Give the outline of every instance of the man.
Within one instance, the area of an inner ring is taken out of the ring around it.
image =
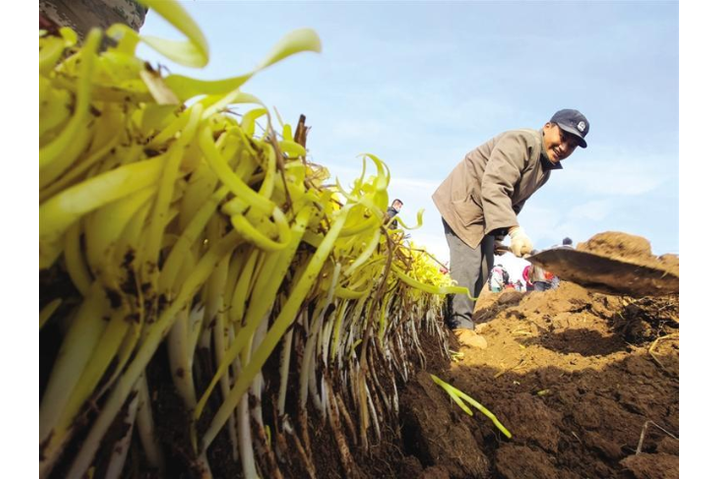
[[[510,249],[515,256],[522,257],[532,251],[532,241],[520,226],[517,217],[528,198],[548,181],[552,171],[562,168],[560,162],[570,156],[578,146],[586,148],[585,138],[589,131],[589,122],[579,111],[570,109],[559,110],[540,130],[523,129],[504,132],[469,152],[437,189],[432,198],[441,215],[450,252],[450,275],[460,285],[468,288],[473,297],[477,297],[492,267],[495,238],[509,234],[511,238]],[[487,342],[475,332],[471,316],[474,302],[466,295],[456,295],[452,302],[452,310],[447,322],[462,344],[480,347]]]
[[[386,221],[392,220],[400,211],[404,203],[399,199],[394,199],[390,207],[388,207]],[[389,225],[390,229],[397,229],[398,225],[396,218]]]

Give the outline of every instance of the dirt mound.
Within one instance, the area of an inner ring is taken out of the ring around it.
[[[492,411],[513,435],[510,440],[503,436],[488,418],[478,412],[469,417],[424,373],[404,390],[400,409],[404,411],[403,434],[406,453],[416,455],[424,468],[435,467],[452,477],[533,478],[583,478],[587,477],[632,478],[678,477],[679,384],[678,379],[678,296],[671,296],[636,299],[590,292],[580,286],[564,281],[556,291],[523,293],[512,291],[499,294],[483,293],[474,317],[485,324],[483,332],[490,346],[484,351],[463,348],[464,358],[445,370],[429,371],[468,394]],[[626,255],[652,259],[648,243],[624,241]],[[592,244],[600,248],[609,237]],[[641,439],[641,454],[635,454]],[[647,428],[648,421],[658,426]]]
[[[590,252],[618,258],[631,259],[652,257],[651,246],[649,241],[642,237],[620,232],[606,232],[595,235],[586,242],[577,244],[577,250]]]
[[[678,255],[668,254],[658,257],[652,254],[650,242],[642,237],[621,232],[610,232],[598,233],[587,241],[577,245],[577,250],[596,254],[633,263],[640,265],[665,269],[676,276],[680,275]]]

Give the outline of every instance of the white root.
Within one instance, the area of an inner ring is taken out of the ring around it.
[[[376,410],[367,382],[365,382],[366,393],[367,401],[373,422],[377,440],[381,442],[381,437],[380,422],[378,418],[377,410]]]
[[[327,392],[329,400],[329,423],[339,450],[340,459],[345,477],[354,477],[355,466],[349,447],[342,431],[337,403],[331,388],[328,388]]]
[[[239,407],[240,420],[239,424],[240,438],[240,455],[244,477],[249,478],[256,478],[260,477],[257,471],[252,443],[253,442],[250,421],[250,417],[248,403],[248,393],[244,393],[242,397]]]
[[[139,401],[136,422],[139,437],[149,464],[159,470],[161,476],[164,476],[165,466],[164,457],[156,434],[152,413],[151,400],[145,374],[142,374],[138,382],[138,395]]]
[[[280,363],[280,384],[277,410],[280,417],[284,416],[285,410],[286,396],[289,376],[289,372],[293,340],[294,332],[294,328],[289,328],[284,337]]]
[[[188,320],[189,314],[186,307],[178,313],[178,317],[170,331],[167,338],[167,346],[171,373],[173,382],[187,409],[190,410],[194,408],[196,404],[196,398],[191,366],[187,357]]]
[[[102,286],[97,280],[92,286],[89,295],[85,299],[73,318],[57,357],[47,386],[41,402],[39,419],[40,431],[40,478],[44,478],[49,474],[64,448],[72,432],[67,430],[58,430],[58,422],[61,418],[72,393],[82,374],[88,361],[101,337],[106,325],[102,318],[108,306]]]
[[[129,426],[122,437],[118,440],[112,450],[112,453],[105,477],[107,479],[116,479],[120,477],[126,460],[127,454],[132,436],[139,403],[140,401],[138,391],[140,385],[136,383],[136,387],[133,391],[134,397],[130,400],[125,421]],[[144,382],[144,375],[137,382]]]
[[[250,403],[250,419],[253,423],[255,435],[253,434],[256,453],[262,458],[269,469],[270,474],[275,478],[281,477],[274,454],[270,446],[265,430],[262,414],[262,399],[263,377],[261,372],[254,377],[249,393]],[[253,336],[252,353],[256,350],[265,338],[267,331],[270,311],[264,315]]]
[[[215,318],[215,324],[213,330],[213,334],[215,346],[215,359],[218,364],[222,362],[228,342],[225,336],[229,334],[228,329],[225,324],[225,315],[219,312]],[[233,414],[229,419],[229,432],[231,440],[233,459],[237,460],[239,456],[239,446],[237,440],[237,428],[236,419]],[[220,378],[221,390],[223,399],[226,399],[230,391],[230,387],[229,370]]]

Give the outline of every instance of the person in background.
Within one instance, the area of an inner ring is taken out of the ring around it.
[[[559,286],[560,281],[558,277],[552,273],[547,271],[545,271],[545,277],[549,283],[549,288],[547,289],[557,289]]]
[[[529,292],[534,290],[534,286],[532,282],[531,283],[530,274],[532,265],[530,264],[524,268],[522,275],[524,281],[526,286],[526,291]]]
[[[391,205],[387,210],[386,222],[390,221],[389,226],[390,229],[397,229],[398,225],[397,220],[393,219],[400,211],[404,203],[399,199],[394,199]]]
[[[547,273],[544,269],[537,265],[534,264],[530,266],[529,278],[534,287],[534,291],[546,291],[551,289],[551,285],[550,280],[547,279]]]
[[[491,271],[489,277],[489,283],[490,291],[495,292],[501,292],[509,282],[509,277],[508,273],[505,268],[500,264],[496,264]]]
[[[569,248],[574,248],[572,239],[568,237],[565,237],[562,241],[562,247]]]
[[[577,147],[586,148],[586,137],[590,128],[587,118],[576,109],[564,109],[556,112],[540,129],[520,129],[503,132],[468,153],[431,196],[441,216],[450,254],[450,276],[462,287],[468,288],[471,298],[477,298],[492,268],[495,236],[509,234],[511,238],[510,249],[515,256],[522,257],[532,250],[532,241],[520,225],[517,216],[529,198],[548,181],[553,172],[562,169],[561,162],[569,157]],[[486,344],[485,338],[477,339],[472,318],[474,302],[468,295],[454,295],[450,315],[444,319],[462,344],[472,346]]]

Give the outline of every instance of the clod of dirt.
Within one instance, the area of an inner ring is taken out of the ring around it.
[[[477,443],[464,417],[472,419],[454,405],[456,409],[448,407],[451,400],[444,390],[435,384],[426,372],[420,372],[415,383],[410,384],[402,394],[401,422],[405,447],[409,452],[419,457],[425,467],[441,466],[450,477],[465,478],[475,477],[480,478],[489,477],[489,460]],[[439,471],[433,471],[429,478],[447,477],[439,475]]]
[[[608,439],[598,432],[592,431],[588,431],[582,435],[583,444],[591,450],[595,451],[608,460],[620,460],[624,455],[619,444]]]
[[[552,290],[545,292],[533,292],[525,296],[524,300],[522,304],[522,309],[528,313],[532,312],[536,314],[553,315],[564,312],[573,312],[588,308],[592,303],[592,296],[586,289],[574,283],[566,282],[562,282],[559,289]]]
[[[538,397],[527,393],[521,393],[514,396],[511,401],[506,403],[505,408],[502,413],[512,419],[506,421],[505,426],[512,431],[513,435],[521,438],[526,443],[542,449],[551,454],[558,451],[560,436],[559,432],[562,426],[562,415],[551,409]]]
[[[670,437],[664,437],[659,443],[657,447],[657,452],[662,453],[679,456],[679,442],[677,439]]]
[[[661,262],[666,266],[669,271],[675,271],[678,275],[679,265],[679,260],[678,255],[672,254],[664,254],[657,259]]]
[[[524,296],[522,292],[514,290],[508,290],[502,293],[498,301],[499,304],[508,305],[518,304],[522,300]]]
[[[650,242],[642,237],[620,232],[610,232],[598,233],[587,241],[577,245],[578,250],[609,256],[616,258],[625,258],[632,259],[644,257],[651,257],[652,255]]]
[[[424,470],[418,479],[450,479],[449,472],[444,467],[440,466],[433,466]]]
[[[524,446],[519,446],[506,444],[498,449],[496,459],[496,467],[499,477],[507,479],[523,479],[527,478],[540,479],[555,479],[559,477],[558,470],[552,462],[551,457],[546,452],[540,451]]]
[[[423,470],[422,464],[417,457],[411,455],[404,458],[401,462],[400,466],[401,468],[399,476],[402,479],[414,479],[421,475]]]
[[[679,259],[677,255],[667,254],[658,257],[652,254],[650,242],[642,237],[621,232],[614,232],[610,231],[597,234],[588,240],[577,245],[577,250],[628,262],[639,265],[666,270],[675,276],[679,276]]]
[[[654,479],[658,478],[669,479],[679,479],[679,456],[660,453],[658,454],[641,454],[630,456],[619,463],[632,473],[635,479]]]

